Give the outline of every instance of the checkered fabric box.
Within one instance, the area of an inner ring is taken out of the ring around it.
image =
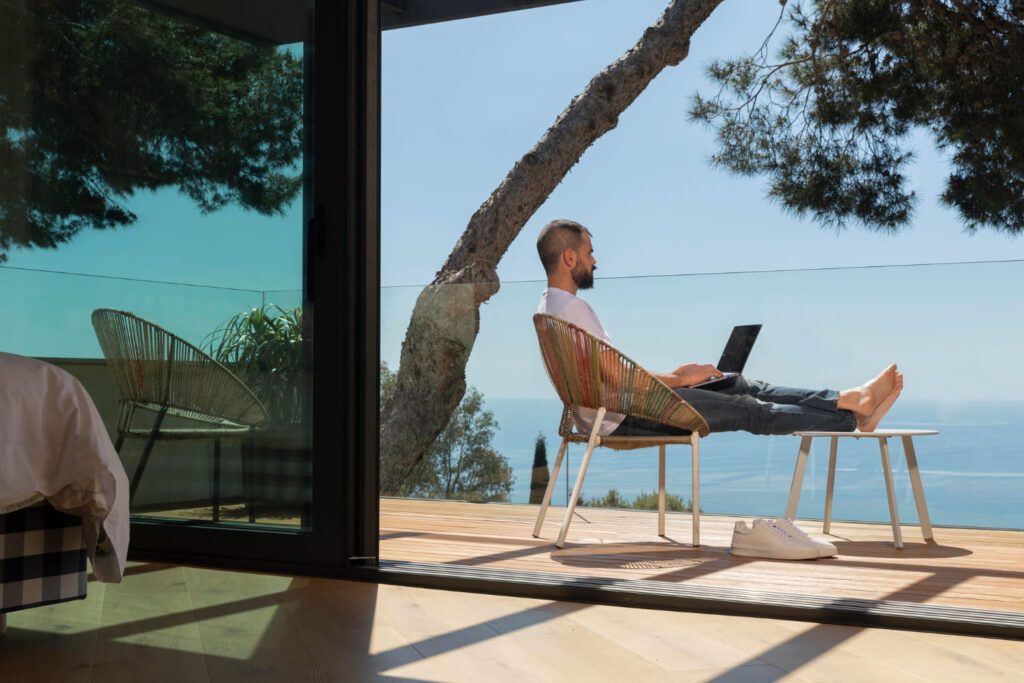
[[[259,501],[269,503],[304,503],[312,500],[312,478],[310,457],[308,452],[296,449],[262,448],[257,450],[252,459],[251,472],[248,484],[251,495]]]
[[[42,503],[0,515],[0,613],[85,597],[87,590],[87,558],[81,519],[58,511],[47,503]]]

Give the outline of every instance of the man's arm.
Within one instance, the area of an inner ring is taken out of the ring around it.
[[[665,384],[671,389],[692,386],[713,377],[721,377],[723,373],[713,365],[707,364],[688,363],[680,366],[671,373],[650,372],[650,374]],[[603,373],[608,377],[616,371],[616,354],[611,351],[606,351],[601,354],[600,361]]]
[[[723,374],[713,365],[689,363],[680,366],[670,373],[650,373],[672,389],[690,386],[704,381],[712,377],[719,377]],[[573,323],[599,337],[611,345],[611,341],[599,319],[590,307],[581,300],[577,300],[561,311],[558,317]],[[607,352],[602,355],[600,362],[604,374],[609,375],[615,372],[615,353]]]
[[[714,365],[689,363],[680,366],[670,374],[652,372],[651,374],[663,382],[672,389],[691,386],[713,377],[721,377],[722,373]]]

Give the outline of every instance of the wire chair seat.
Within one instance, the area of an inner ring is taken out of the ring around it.
[[[685,445],[690,444],[692,438],[690,434],[674,436],[667,435],[635,436],[596,436],[596,445],[616,451],[625,451],[645,449],[663,443],[671,445]],[[558,435],[570,443],[585,444],[589,442],[591,435],[576,430],[572,407],[563,405],[563,410]]]
[[[556,545],[563,548],[593,450],[600,447],[623,451],[659,446],[659,535],[664,536],[665,489],[665,445],[690,445],[692,452],[693,546],[699,546],[699,440],[710,433],[710,428],[699,412],[648,371],[613,346],[574,324],[547,314],[536,314],[533,319],[545,369],[563,405],[558,432],[562,442],[536,522],[533,537],[539,536],[561,464],[569,443],[588,443]],[[688,432],[680,435],[626,436],[602,436],[598,432],[605,413],[617,413],[662,423]],[[577,431],[574,416],[579,408],[598,411],[589,434]]]
[[[655,421],[705,436],[711,431],[703,417],[665,384],[619,350],[578,326],[550,315],[536,313],[534,320],[543,360],[549,377],[566,409],[581,408],[597,409],[603,406],[607,411]],[[559,433],[564,438],[569,432],[564,410]]]
[[[129,497],[133,498],[155,440],[214,439],[215,473],[215,520],[218,506],[220,440],[226,439],[245,439],[269,421],[268,412],[256,395],[226,367],[192,344],[163,328],[130,312],[101,307],[92,313],[92,323],[104,356],[113,375],[120,398],[116,448],[119,453],[125,438],[147,438],[146,444],[132,480]],[[157,414],[152,426],[142,427],[133,424],[139,410]],[[180,418],[197,424],[164,428],[163,423],[167,416]]]
[[[240,427],[261,426],[268,420],[267,411],[253,392],[228,369],[195,346],[171,332],[130,312],[98,308],[92,315],[92,322],[105,357],[110,365],[123,402],[154,412],[164,411],[168,414],[196,421]]]

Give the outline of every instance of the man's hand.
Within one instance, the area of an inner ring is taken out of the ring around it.
[[[670,374],[675,380],[670,386],[671,388],[684,387],[688,387],[714,377],[721,377],[723,373],[714,366],[709,364],[701,364],[689,363],[680,366]]]

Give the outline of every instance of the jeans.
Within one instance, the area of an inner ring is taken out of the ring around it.
[[[783,435],[798,431],[854,431],[857,420],[851,411],[837,409],[838,392],[829,389],[815,390],[788,388],[738,376],[732,380],[723,382],[721,388],[677,388],[675,392],[702,415],[709,425],[711,432],[742,431],[764,435]],[[610,436],[649,436],[690,434],[687,430],[628,415]]]

